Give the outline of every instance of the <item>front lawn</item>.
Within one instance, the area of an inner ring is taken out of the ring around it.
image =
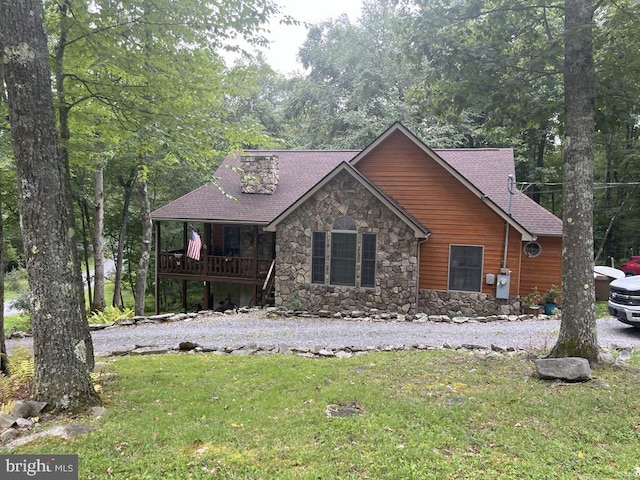
[[[99,381],[107,413],[96,421],[82,416],[72,421],[97,424],[98,431],[70,441],[46,440],[13,453],[79,453],[81,479],[346,479],[353,478],[388,479],[545,479],[568,479],[633,478],[640,469],[640,386],[637,356],[626,368],[598,368],[595,382],[559,386],[532,377],[533,363],[523,356],[471,353],[438,350],[371,354],[344,359],[312,359],[284,355],[233,356],[181,354],[141,357],[119,357],[102,366]],[[361,414],[342,418],[327,417],[327,405],[339,405]]]

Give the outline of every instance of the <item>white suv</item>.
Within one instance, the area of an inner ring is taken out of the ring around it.
[[[640,328],[640,275],[636,276],[631,276],[615,280],[610,283],[610,291],[608,303],[608,313],[622,322]]]

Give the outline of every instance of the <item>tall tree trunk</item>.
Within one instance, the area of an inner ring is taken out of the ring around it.
[[[105,308],[105,290],[104,243],[104,171],[102,166],[99,166],[95,172],[94,203],[95,212],[93,238],[94,262],[94,293],[93,302],[91,306],[91,311],[103,311]]]
[[[31,296],[30,304],[35,364],[34,398],[48,403],[49,407],[59,410],[77,409],[100,402],[89,375],[94,365],[93,346],[87,323],[73,217],[70,174],[68,164],[62,160],[57,134],[44,18],[43,3],[39,0],[4,0],[4,14],[1,21],[5,45],[5,81],[7,88],[10,120],[18,177],[18,201],[21,218],[25,257]]]
[[[60,152],[63,162],[68,163],[69,154],[68,153],[68,143],[70,138],[69,119],[69,107],[66,101],[64,78],[64,56],[67,43],[67,16],[68,8],[67,1],[60,1],[58,5],[60,27],[59,29],[60,33],[55,50],[55,84],[58,101],[58,111],[60,127]]]
[[[146,180],[143,173],[137,187],[141,213],[142,225],[142,245],[136,280],[135,313],[137,315],[143,316],[145,303],[146,283],[150,261],[152,234],[152,229],[151,212]]]
[[[597,362],[598,348],[595,313],[593,217],[593,201],[595,122],[593,79],[594,75],[592,29],[594,6],[585,0],[565,0],[565,51],[564,74],[565,123],[564,156],[562,281],[563,303],[562,318],[558,340],[551,353],[552,357],[576,356],[585,358],[593,363]]]
[[[136,175],[136,171],[132,170],[129,178],[126,180],[119,178],[119,182],[123,189],[123,196],[124,200],[123,204],[122,221],[119,235],[118,248],[116,255],[115,276],[115,281],[112,303],[113,307],[123,307],[121,291],[122,286],[124,251],[129,213],[129,207],[134,183]]]
[[[6,346],[4,327],[4,304],[5,302],[4,293],[4,227],[2,205],[2,199],[0,196],[0,306],[2,310],[0,313],[0,372],[6,375],[10,374],[9,369]],[[0,34],[0,81],[4,81],[4,61],[3,57],[4,47],[3,35]],[[4,87],[0,91],[0,95],[2,102],[6,102]],[[3,16],[3,2],[0,0],[0,20]],[[0,180],[0,194],[2,191],[2,183]],[[2,27],[0,24],[0,33]]]
[[[87,203],[84,199],[78,202],[82,221],[82,234],[83,254],[83,258],[86,280],[86,288],[90,306],[92,303],[92,286],[90,262],[90,251],[88,238],[91,232],[87,233],[87,228],[89,224],[89,219]]]
[[[4,328],[4,246],[4,227],[2,205],[2,199],[0,195],[0,307],[2,308],[0,311],[0,372],[5,375],[9,375],[9,367],[7,355],[6,342]],[[0,194],[2,191],[2,183],[0,180]],[[0,17],[2,13],[2,8],[0,5]]]

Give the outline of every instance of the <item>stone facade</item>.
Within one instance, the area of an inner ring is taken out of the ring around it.
[[[279,176],[279,165],[278,156],[273,155],[267,156],[241,156],[240,167],[244,173],[244,175],[241,180],[242,193],[255,194],[270,194],[274,193],[278,184]]]
[[[405,313],[415,312],[417,296],[417,278],[418,274],[417,255],[418,244],[414,231],[355,178],[343,170],[279,224],[276,233],[276,306],[290,309],[316,311],[320,310],[337,311],[364,309],[375,309]],[[330,285],[331,245],[331,233],[333,224],[339,217],[349,217],[356,221],[357,229],[356,278],[355,286]],[[360,273],[362,234],[376,234],[376,248],[375,287],[360,287]],[[317,284],[311,282],[312,232],[326,232],[325,284]]]
[[[521,308],[521,304],[518,298],[513,296],[511,300],[498,300],[493,296],[488,294],[477,292],[446,291],[438,290],[428,290],[420,289],[419,294],[418,307],[418,311],[430,315],[444,315],[455,316],[464,315],[468,316],[475,315],[516,315],[520,313]]]

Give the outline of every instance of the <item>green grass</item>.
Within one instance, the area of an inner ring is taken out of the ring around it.
[[[119,357],[103,368],[104,375],[100,381],[108,414],[97,420],[80,417],[74,421],[96,423],[98,431],[69,441],[43,440],[13,453],[78,453],[80,460],[80,479],[353,479],[358,478],[381,479],[570,479],[633,478],[640,463],[638,448],[640,441],[640,370],[637,356],[626,369],[596,369],[597,382],[559,386],[531,377],[533,363],[521,357],[491,356],[446,351],[373,353],[348,359],[315,359],[277,355],[244,357],[211,355],[173,355],[141,357]],[[354,404],[362,408],[363,415],[345,418],[328,418],[325,413],[327,404]]]
[[[603,318],[608,317],[610,316],[608,312],[608,305],[607,301],[598,301],[595,306],[595,310],[596,318]]]

